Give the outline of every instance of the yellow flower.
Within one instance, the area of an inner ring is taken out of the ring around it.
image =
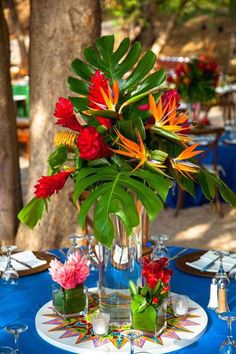
[[[57,147],[61,145],[65,145],[68,147],[69,151],[74,151],[75,147],[76,149],[76,143],[77,135],[76,133],[65,131],[67,132],[61,131],[56,134],[54,138],[54,143]]]

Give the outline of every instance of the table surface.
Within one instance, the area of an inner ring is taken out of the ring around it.
[[[47,302],[51,299],[51,289],[52,281],[48,271],[37,274],[20,278],[18,286],[5,286],[1,285],[0,290],[0,345],[13,346],[13,341],[12,336],[4,331],[4,326],[15,322],[22,323],[26,323],[29,327],[28,331],[20,335],[19,343],[22,354],[40,354],[44,353],[51,354],[62,354],[66,352],[51,345],[44,341],[37,333],[35,327],[35,317],[38,310]],[[175,261],[171,261],[171,267],[175,272],[171,281],[171,291],[181,294],[185,294],[198,303],[204,308],[208,316],[208,327],[205,333],[199,340],[187,347],[174,352],[183,354],[188,353],[193,354],[208,353],[218,353],[220,345],[226,337],[226,323],[218,318],[214,311],[208,309],[207,306],[209,298],[209,291],[211,279],[190,275],[179,270],[175,266]],[[231,282],[228,295],[230,310],[236,310],[236,282]],[[87,286],[92,287],[96,286],[97,280],[97,272],[92,272],[87,282]],[[171,257],[181,249],[177,247],[169,247]],[[232,328],[236,338],[236,328]],[[58,251],[54,251],[55,254],[60,255]],[[191,252],[196,250],[188,250]]]

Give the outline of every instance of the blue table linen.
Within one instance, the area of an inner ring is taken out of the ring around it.
[[[19,343],[22,354],[62,354],[67,352],[49,344],[38,335],[35,328],[35,317],[38,310],[47,302],[51,300],[51,289],[52,281],[49,273],[46,271],[41,273],[25,277],[21,277],[17,286],[5,286],[1,285],[0,290],[0,345],[13,346],[13,337],[4,331],[4,325],[16,322],[26,323],[29,327],[28,331],[20,335]],[[191,354],[218,353],[221,342],[226,338],[226,323],[220,320],[215,313],[207,308],[209,296],[210,278],[199,277],[190,275],[179,270],[175,266],[175,261],[171,261],[171,266],[174,271],[174,275],[171,281],[171,291],[181,294],[185,294],[198,303],[206,310],[209,320],[208,327],[204,335],[194,343],[187,347],[171,353]],[[236,282],[231,282],[229,293],[229,303],[231,310],[236,310]],[[97,284],[98,273],[93,271],[86,283],[90,287],[95,287]],[[171,257],[181,249],[177,247],[169,247]],[[233,327],[234,334],[236,338],[235,328]],[[141,349],[136,348],[138,352]],[[55,251],[55,254],[60,254]]]

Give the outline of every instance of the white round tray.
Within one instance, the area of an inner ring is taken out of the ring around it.
[[[123,353],[130,354],[130,347],[127,339],[123,339],[119,333],[128,327],[119,327],[111,328],[108,336],[104,337],[95,336],[92,331],[91,323],[82,317],[65,322],[58,315],[53,312],[51,301],[43,306],[37,313],[35,321],[38,334],[46,341],[52,345],[57,347],[74,353],[87,354],[93,353],[98,354],[108,353],[111,354]],[[178,350],[191,344],[200,338],[206,330],[208,320],[207,315],[203,308],[195,302],[190,299],[190,308],[188,317],[183,319],[178,318],[173,322],[174,316],[171,320],[172,325],[168,327],[166,331],[158,338],[142,337],[135,342],[137,352],[142,351],[163,353],[167,353]]]

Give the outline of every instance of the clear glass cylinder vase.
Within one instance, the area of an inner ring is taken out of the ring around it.
[[[124,225],[118,216],[113,215],[113,221],[115,232],[115,236],[112,245],[110,249],[105,246],[100,245],[99,256],[99,307],[101,312],[105,312],[110,314],[111,322],[120,324],[121,323],[131,323],[131,315],[130,310],[131,298],[129,288],[129,282],[130,280],[134,281],[137,285],[141,286],[142,278],[142,237],[145,232],[146,224],[146,215],[145,210],[141,204],[136,203],[139,214],[140,222],[138,226],[134,228],[132,234],[128,236],[125,229]]]

